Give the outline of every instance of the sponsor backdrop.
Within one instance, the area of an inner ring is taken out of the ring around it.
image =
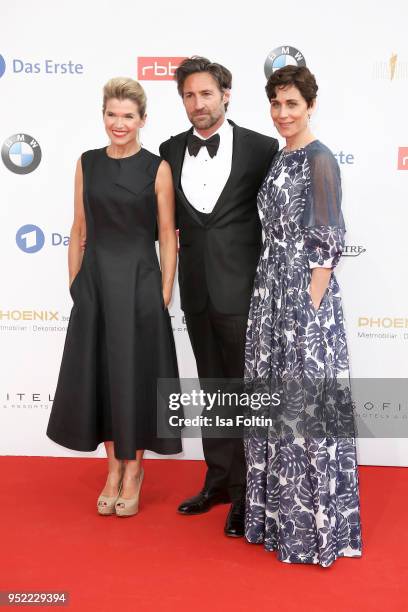
[[[407,239],[408,133],[406,115],[408,84],[408,42],[406,31],[408,8],[407,2],[391,0],[380,7],[369,2],[328,4],[322,0],[310,3],[293,0],[289,8],[261,1],[252,3],[250,12],[211,0],[199,7],[183,0],[173,3],[158,0],[143,7],[128,0],[116,5],[103,1],[96,7],[77,0],[22,2],[1,4],[0,89],[2,111],[0,117],[0,217],[1,280],[0,293],[0,454],[82,456],[51,443],[45,436],[71,305],[67,284],[67,249],[73,209],[73,182],[75,163],[82,151],[107,145],[101,117],[101,89],[111,76],[125,75],[142,80],[148,96],[148,120],[142,134],[142,145],[156,153],[161,141],[189,127],[172,75],[181,58],[198,53],[227,65],[233,73],[232,99],[228,114],[236,123],[270,135],[275,135],[264,90],[266,72],[290,63],[307,63],[319,82],[318,109],[313,118],[314,133],[335,152],[341,170],[344,194],[344,212],[348,230],[346,251],[337,271],[343,293],[353,378],[406,378],[408,373],[408,313],[407,284],[403,268],[408,260]],[[408,465],[408,441],[404,439],[363,439],[359,440],[360,464]],[[182,377],[197,375],[176,287],[170,308]],[[378,418],[407,419],[407,397],[400,404],[375,407]],[[184,458],[202,458],[200,440],[184,440]],[[104,455],[101,446],[94,455]]]

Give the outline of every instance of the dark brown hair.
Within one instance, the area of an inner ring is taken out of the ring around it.
[[[230,71],[220,64],[212,62],[205,57],[197,56],[193,56],[190,58],[186,58],[178,67],[175,72],[175,79],[177,83],[178,92],[182,98],[183,94],[184,83],[188,76],[195,73],[206,72],[212,76],[216,82],[219,89],[222,93],[226,90],[231,89],[232,83],[232,75]],[[227,102],[225,105],[225,111],[229,107]]]
[[[285,88],[293,85],[297,88],[307,104],[308,108],[312,105],[317,95],[318,87],[314,76],[306,66],[294,66],[290,65],[279,69],[272,73],[268,80],[265,88],[267,96],[270,101],[276,97],[278,88]]]

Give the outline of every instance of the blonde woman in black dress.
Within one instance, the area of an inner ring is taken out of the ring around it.
[[[138,82],[125,78],[114,78],[104,86],[103,118],[110,145],[83,153],[76,167],[74,216],[69,249],[70,291],[74,302],[69,324],[59,378],[47,433],[52,440],[68,448],[80,451],[93,451],[104,441],[108,460],[108,476],[97,505],[99,514],[133,515],[138,511],[138,499],[143,478],[142,457],[145,449],[166,455],[182,451],[179,437],[160,438],[157,433],[157,378],[178,378],[176,354],[167,306],[171,298],[177,254],[174,212],[174,192],[169,164],[140,146],[139,133],[145,122],[146,94]],[[155,249],[156,226],[159,234],[160,266]]]

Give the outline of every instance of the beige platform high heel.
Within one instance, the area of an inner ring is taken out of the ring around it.
[[[120,495],[122,488],[122,482],[124,469],[122,467],[122,473],[118,488],[118,493],[114,496],[107,496],[102,494],[98,497],[97,504],[97,510],[100,515],[111,515],[115,513],[115,505]]]
[[[116,515],[120,517],[126,517],[135,515],[138,511],[139,500],[141,487],[144,475],[144,471],[142,467],[140,473],[138,480],[136,495],[131,498],[127,499],[119,496],[116,502],[115,507]]]
[[[114,496],[110,496],[100,495],[97,501],[97,509],[99,514],[104,515],[110,515],[115,513],[115,506],[116,502],[119,498],[122,487],[122,483],[121,483],[118,490],[118,494]]]

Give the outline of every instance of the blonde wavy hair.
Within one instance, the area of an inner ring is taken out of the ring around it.
[[[114,98],[121,100],[129,99],[137,105],[140,117],[143,118],[146,112],[146,108],[147,100],[145,92],[143,88],[138,81],[125,77],[116,77],[109,80],[105,85],[103,89],[103,114],[105,113],[107,101]]]

